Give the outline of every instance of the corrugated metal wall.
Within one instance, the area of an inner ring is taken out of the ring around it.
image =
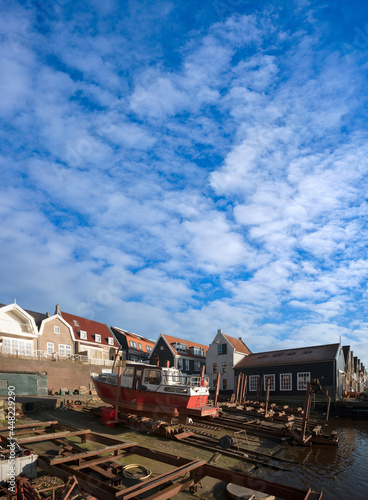
[[[8,396],[8,386],[15,386],[15,395],[20,396],[27,395],[32,396],[36,395],[41,396],[46,396],[48,392],[47,385],[47,375],[43,375],[28,373],[18,373],[0,372],[0,396]]]

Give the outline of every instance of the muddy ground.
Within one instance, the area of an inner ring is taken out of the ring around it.
[[[128,443],[136,443],[144,447],[187,458],[191,460],[200,459],[208,462],[214,459],[215,452],[203,449],[147,432],[134,430],[117,425],[110,429],[102,424],[101,417],[94,414],[93,411],[96,407],[105,405],[96,397],[77,407],[67,409],[53,408],[45,404],[35,404],[32,412],[26,412],[26,419],[19,420],[16,424],[27,423],[33,421],[52,421],[56,420],[63,424],[82,429],[88,429],[99,434],[103,434]],[[193,496],[187,491],[174,496],[175,500],[183,500],[196,498],[207,499],[224,499],[229,498],[226,492],[227,483],[207,477],[202,480],[202,485]],[[217,454],[216,466],[229,470],[248,472],[255,467],[248,461],[244,461]],[[139,456],[125,458],[126,463],[137,463],[146,467],[151,470],[153,476],[161,474],[172,469],[168,465]],[[277,446],[274,442],[262,440],[252,437],[248,444],[252,450],[271,454]],[[35,451],[40,454],[47,451],[45,447],[51,445],[41,444]]]

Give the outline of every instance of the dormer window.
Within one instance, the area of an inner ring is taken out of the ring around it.
[[[197,347],[193,346],[191,347],[190,348],[190,349],[194,355],[198,356],[202,356],[203,358],[204,354],[204,349],[202,348]]]
[[[77,320],[73,319],[73,322],[74,326],[80,327],[78,326],[80,326]]]
[[[101,336],[97,334],[95,334],[95,342],[101,343]]]
[[[177,342],[176,341],[173,345],[176,350],[176,351],[181,352],[187,352],[187,345]]]
[[[112,337],[108,337],[108,344],[110,345],[114,345],[114,339]]]
[[[87,340],[87,332],[82,330],[79,331],[80,339],[83,340]]]

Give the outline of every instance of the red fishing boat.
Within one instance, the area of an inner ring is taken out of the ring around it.
[[[168,419],[180,415],[207,417],[213,417],[218,415],[218,408],[208,406],[209,386],[207,377],[192,376],[183,374],[175,368],[161,367],[148,364],[128,362],[120,377],[117,373],[103,374],[92,374],[91,377],[95,385],[98,396],[106,403],[117,407],[120,412],[131,413],[153,417]]]

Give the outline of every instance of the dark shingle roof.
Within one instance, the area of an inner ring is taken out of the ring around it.
[[[236,369],[243,368],[269,366],[308,363],[333,360],[336,356],[337,350],[341,344],[328,344],[330,345],[325,345],[275,351],[271,351],[251,354],[247,356],[236,365]]]

